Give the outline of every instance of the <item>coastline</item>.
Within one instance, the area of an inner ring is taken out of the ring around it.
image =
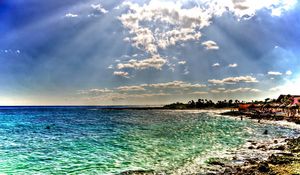
[[[212,174],[235,174],[239,175],[248,174],[279,174],[283,175],[294,174],[300,174],[300,139],[299,134],[298,136],[289,138],[290,137],[284,137],[260,143],[252,140],[250,140],[244,145],[242,149],[238,149],[236,153],[243,155],[243,152],[251,152],[255,156],[244,159],[238,159],[238,157],[232,157],[231,161],[218,161],[212,162],[212,165],[215,165],[223,170],[213,173]],[[235,117],[242,119],[241,116],[245,117],[251,120],[257,120],[258,123],[265,124],[272,124],[295,129],[300,131],[300,127],[295,120],[286,120],[286,117],[279,120],[274,120],[273,118],[269,118],[257,119],[255,116],[242,114],[238,115],[237,116],[235,112],[229,111],[224,113],[220,113],[220,115]],[[227,115],[232,114],[234,115]],[[210,174],[212,173],[205,173]]]
[[[213,152],[205,157],[206,160],[203,162],[203,157],[197,159],[178,169],[171,173],[162,172],[137,170],[138,171],[125,171],[119,175],[143,175],[170,174],[175,175],[182,174],[215,175],[228,174],[245,175],[259,174],[263,175],[270,174],[281,174],[285,175],[292,174],[300,174],[300,135],[296,136],[275,138],[276,139],[260,140],[248,140],[243,146],[220,153],[221,152]],[[274,125],[290,128],[300,131],[300,125],[290,121],[284,120],[273,120],[263,119],[259,121],[256,119],[243,115],[244,119],[250,120],[261,124]],[[213,113],[222,117],[228,117],[233,119],[240,120],[241,115],[223,115],[227,112],[231,112],[231,109],[190,109],[186,110],[181,109],[172,111],[186,111],[194,113],[203,112]]]

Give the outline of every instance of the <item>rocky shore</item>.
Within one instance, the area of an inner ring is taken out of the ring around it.
[[[300,137],[297,138],[287,138],[280,140],[274,140],[268,143],[258,143],[254,141],[249,140],[244,151],[248,151],[248,152],[253,154],[253,157],[243,158],[234,157],[230,160],[222,160],[218,159],[207,162],[216,168],[220,172],[210,172],[205,175],[218,175],[225,174],[232,175],[230,174],[239,175],[293,175],[300,174]],[[241,112],[237,111],[228,111],[220,114],[225,115],[233,116],[237,117],[242,120],[244,116],[252,119],[258,119],[258,123],[261,120],[286,120],[286,117],[266,116],[258,116],[254,114]],[[299,120],[295,118],[287,120],[287,121],[296,123],[297,125]],[[262,155],[263,152],[266,155]],[[267,132],[263,134],[267,134]],[[240,150],[241,152],[244,150]]]
[[[256,143],[257,142],[249,141],[252,144],[248,147],[249,151],[254,154],[258,153],[254,150],[259,150],[264,151],[267,153],[271,153],[265,161],[263,157],[257,158],[260,156],[253,156],[253,158],[249,158],[242,160],[237,159],[239,158],[234,157],[230,160],[213,160],[208,163],[215,167],[219,167],[221,171],[217,172],[210,172],[205,174],[210,175],[218,175],[225,174],[232,175],[230,174],[239,175],[293,175],[300,174],[300,138],[295,138],[293,139],[286,139],[281,142],[274,140],[274,144],[268,145],[264,145]],[[244,163],[237,165],[237,163],[232,163],[240,161]]]

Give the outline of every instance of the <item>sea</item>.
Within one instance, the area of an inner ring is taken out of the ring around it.
[[[156,172],[164,174],[173,174],[183,167],[188,167],[194,160],[201,160],[203,164],[207,164],[207,160],[212,156],[223,153],[227,150],[238,148],[250,140],[264,140],[285,137],[291,137],[299,135],[299,130],[274,124],[260,123],[256,121],[222,116],[213,111],[151,110],[112,109],[101,107],[55,107],[0,107],[0,174],[93,174],[108,175],[134,171]],[[269,134],[263,134],[267,129]]]

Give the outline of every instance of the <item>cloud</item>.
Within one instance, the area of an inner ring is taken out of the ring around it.
[[[173,94],[163,93],[151,93],[133,94],[119,93],[115,92],[117,93],[111,93],[97,96],[89,97],[85,98],[85,100],[92,101],[92,102],[101,101],[108,101],[117,102],[124,101],[128,102],[128,100],[139,99],[143,99],[147,98],[149,99],[159,97],[164,97],[172,95]]]
[[[148,4],[141,5],[133,3],[127,1],[122,5],[129,8],[129,11],[126,13],[121,15],[119,18],[125,28],[129,29],[131,36],[131,41],[135,47],[142,48],[146,51],[153,54],[157,54],[158,47],[164,49],[179,42],[183,41],[194,40],[198,40],[201,36],[201,32],[195,30],[209,25],[209,19],[204,19],[209,16],[207,16],[202,8],[198,7],[194,7],[189,9],[182,8],[183,4],[178,2],[168,1],[151,0]],[[147,24],[150,22],[152,22],[151,26]]]
[[[118,89],[116,90],[123,91],[145,91],[145,88],[141,86],[122,86],[115,89]]]
[[[159,83],[147,84],[143,84],[128,86],[121,86],[109,89],[105,88],[101,88],[86,90],[80,90],[78,94],[82,96],[85,100],[92,101],[104,100],[107,101],[122,101],[126,100],[128,103],[128,100],[144,98],[151,98],[171,96],[178,95],[181,91],[185,91],[188,94],[197,95],[201,95],[209,93],[204,91],[199,91],[200,88],[206,87],[206,85],[196,83],[192,83],[180,81],[170,81],[172,82]]]
[[[146,4],[140,5],[126,0],[121,6],[127,8],[127,11],[119,17],[119,19],[125,28],[129,29],[131,36],[131,41],[133,45],[139,48],[143,48],[148,52],[157,54],[158,47],[164,49],[179,42],[191,40],[199,40],[201,36],[201,29],[210,25],[214,17],[223,15],[226,12],[230,11],[239,19],[248,19],[254,16],[258,10],[265,9],[269,10],[274,14],[279,14],[292,8],[297,2],[297,0],[268,0],[264,1],[258,0],[226,0],[222,1],[216,0],[206,0],[197,2],[197,5],[186,8],[189,2],[187,1],[151,0]],[[219,48],[214,41],[207,41],[202,44],[208,49],[217,49]]]
[[[239,77],[229,77],[221,80],[211,79],[213,80],[208,80],[209,83],[216,84],[234,84],[242,82],[245,83],[254,83],[258,82],[256,78],[251,76],[241,76]]]
[[[202,88],[207,86],[203,84],[193,84],[181,81],[173,81],[171,82],[162,83],[152,84],[144,84],[143,86],[155,88],[162,89],[185,89],[198,88]]]
[[[186,61],[179,61],[178,64],[181,65],[185,65],[186,63]]]
[[[289,71],[286,71],[286,75],[292,75],[292,71],[291,70],[287,70]]]
[[[69,13],[64,16],[67,18],[75,18],[79,17],[79,15],[70,13]]]
[[[283,90],[285,88],[282,86],[278,86],[268,89],[271,91],[278,92]]]
[[[112,73],[117,76],[121,76],[127,78],[129,78],[128,74],[129,76],[129,73],[128,72],[120,71],[116,71]]]
[[[151,68],[160,69],[165,65],[167,61],[159,56],[160,55],[155,55],[147,59],[141,60],[132,59],[125,63],[120,63],[116,65],[117,69],[123,69],[127,68],[136,69],[144,69]]]
[[[231,64],[229,64],[228,67],[233,68],[237,67],[239,65],[235,63]]]
[[[280,72],[270,71],[269,70],[268,75],[277,76],[279,76],[283,74]]]
[[[21,51],[20,50],[6,49],[4,50],[0,50],[0,54],[9,54],[20,55],[21,53]]]
[[[261,90],[252,88],[244,88],[228,89],[227,90],[224,88],[219,88],[216,90],[212,90],[209,92],[214,93],[237,93],[252,92],[261,92]]]
[[[93,10],[97,13],[101,13],[105,14],[109,12],[104,8],[103,8],[102,4],[92,4],[91,6]]]
[[[190,73],[188,68],[187,65],[184,69],[184,70],[183,74],[186,75],[188,75]]]
[[[274,96],[277,96],[279,94],[284,94],[299,95],[299,88],[297,87],[300,87],[300,75],[296,75],[298,76],[292,79],[285,79],[285,81],[281,84],[283,85],[273,87],[268,90],[272,91],[274,94]]]
[[[232,0],[232,4],[229,3],[225,3],[222,1],[218,4],[223,7],[222,3],[224,3],[225,8],[226,6],[232,13],[239,18],[243,18],[248,19],[254,16],[258,10],[265,9],[271,11],[271,15],[275,16],[279,16],[284,12],[292,8],[297,2],[297,0],[268,0],[264,1],[256,0]]]
[[[126,1],[121,4],[118,9],[122,8],[123,12],[118,18],[122,24],[129,32],[128,36],[126,36],[123,40],[131,43],[133,47],[140,49],[150,55],[159,57],[164,60],[154,66],[134,66],[149,61],[149,59],[139,61],[135,60],[130,60],[134,63],[129,63],[125,65],[121,64],[118,67],[124,67],[140,69],[144,69],[149,67],[153,67],[159,69],[168,61],[161,57],[159,52],[172,46],[178,45],[182,46],[183,42],[192,41],[196,41],[200,39],[202,35],[202,29],[211,25],[213,18],[221,16],[225,13],[229,12],[239,20],[244,19],[248,19],[254,16],[258,10],[265,9],[272,11],[283,12],[291,9],[296,2],[296,0],[269,0],[265,1],[257,0],[226,0],[222,1],[216,0],[210,0],[198,1],[193,5],[188,1],[182,0],[178,1],[164,0],[149,0],[147,3],[141,4],[130,1]],[[216,42],[209,40],[202,43],[203,46],[208,50],[217,50],[219,47]]]
[[[220,65],[220,63],[215,63],[211,66],[214,67],[219,67]]]
[[[195,92],[189,93],[192,95],[204,95],[208,94],[208,92],[202,91],[197,91],[199,92]]]
[[[219,48],[219,47],[216,43],[216,42],[209,40],[210,41],[206,41],[201,44],[208,50],[218,50]]]
[[[106,89],[94,89],[84,90],[80,90],[79,89],[78,94],[83,95],[98,95],[108,93],[112,93],[113,91],[109,89],[105,88]]]
[[[235,89],[229,89],[222,92],[226,93],[230,93],[245,92],[260,92],[262,91],[258,89],[248,88],[239,88]]]

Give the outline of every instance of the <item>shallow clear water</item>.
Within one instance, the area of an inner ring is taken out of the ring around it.
[[[296,134],[297,131],[277,126],[260,124],[247,120],[242,121],[224,117],[217,116],[211,113],[197,113],[186,111],[112,110],[92,110],[88,108],[27,108],[21,109],[13,108],[11,109],[0,109],[0,174],[115,174],[129,170],[152,170],[170,172],[183,166],[196,158],[204,156],[213,151],[221,151],[243,145],[248,139],[265,139]],[[269,135],[263,135],[265,128],[269,131]]]

